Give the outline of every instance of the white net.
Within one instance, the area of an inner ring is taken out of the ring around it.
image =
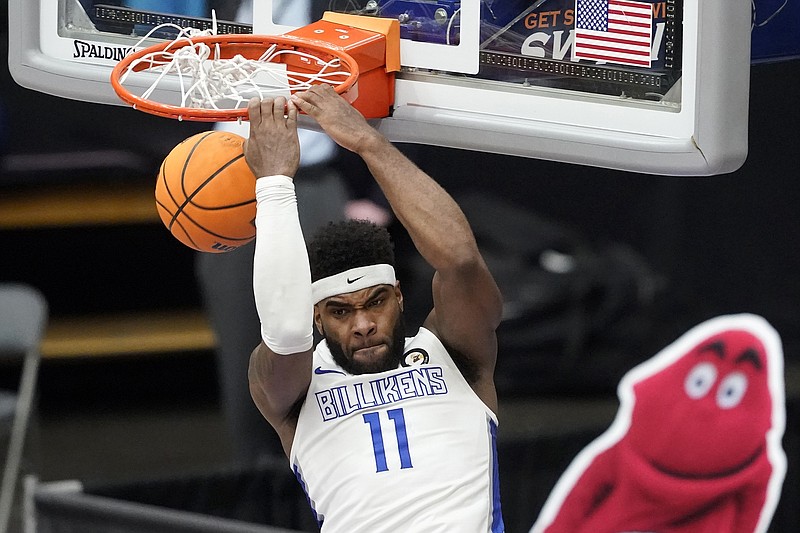
[[[220,45],[197,42],[197,37],[216,36],[216,23],[208,31],[165,24],[152,29],[136,46],[137,48],[155,32],[167,28],[179,31],[177,37],[159,49],[133,61],[119,79],[123,86],[132,72],[146,72],[157,76],[139,96],[146,100],[158,101],[158,89],[166,88],[172,94],[176,85],[180,94],[179,102],[169,104],[187,108],[220,110],[245,108],[249,99],[256,96],[261,98],[281,94],[287,96],[290,92],[307,89],[318,83],[340,84],[346,80],[351,72],[343,68],[339,58],[331,57],[326,59],[314,54],[280,45],[265,43],[263,53],[254,60],[237,54],[230,58],[222,57]],[[313,66],[312,72],[293,70],[284,62],[289,55],[295,56],[304,65]]]

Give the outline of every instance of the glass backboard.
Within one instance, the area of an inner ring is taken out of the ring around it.
[[[312,9],[394,18],[400,22],[402,70],[397,75],[392,115],[375,123],[393,141],[422,143],[650,173],[673,175],[706,175],[730,172],[742,165],[747,153],[747,116],[749,84],[751,5],[747,0],[314,0]],[[214,14],[218,33],[283,33],[300,25],[286,11],[298,1],[262,0],[247,3],[229,0],[10,0],[10,72],[21,85],[59,96],[109,104],[120,104],[107,81],[111,68],[157,25],[167,22],[182,27],[209,28]],[[170,38],[170,28],[160,29],[141,45]]]

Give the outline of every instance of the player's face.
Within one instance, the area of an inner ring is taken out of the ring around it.
[[[327,341],[335,361],[346,371],[353,374],[374,373],[397,368],[401,359],[404,348],[405,328],[402,313],[402,295],[399,288],[391,285],[378,285],[361,290],[331,297],[319,302],[315,307],[315,323]]]

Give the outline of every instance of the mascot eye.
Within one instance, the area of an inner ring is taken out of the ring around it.
[[[693,368],[686,377],[685,384],[685,390],[688,396],[693,399],[698,399],[704,397],[712,387],[717,377],[717,369],[712,363],[700,363]]]
[[[725,409],[729,409],[737,406],[741,401],[747,389],[748,383],[748,379],[743,373],[737,372],[733,372],[724,378],[720,384],[717,393],[717,403],[720,408]]]

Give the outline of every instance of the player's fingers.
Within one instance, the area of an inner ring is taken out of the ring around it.
[[[306,92],[308,101],[318,106],[327,99],[338,96],[335,90],[330,84],[317,84],[312,87]]]
[[[307,113],[313,106],[308,99],[309,98],[308,91],[304,91],[300,92],[294,93],[291,97],[292,102],[302,111]]]
[[[332,85],[328,84],[318,84],[313,87],[320,95],[329,96],[336,94],[336,92]]]
[[[287,125],[291,127],[296,126],[298,110],[293,100],[288,100],[286,105],[287,121]]]
[[[283,123],[285,115],[286,100],[283,96],[278,96],[272,100],[272,104],[270,112],[273,120],[279,123]]]
[[[323,110],[332,108],[325,102],[330,102],[332,98],[339,98],[339,96],[330,84],[318,84],[303,92],[297,93],[298,97],[295,101],[302,111],[315,118],[319,118],[320,114]]]
[[[261,121],[261,100],[257,97],[252,97],[248,102],[248,115],[251,126],[257,126]]]

